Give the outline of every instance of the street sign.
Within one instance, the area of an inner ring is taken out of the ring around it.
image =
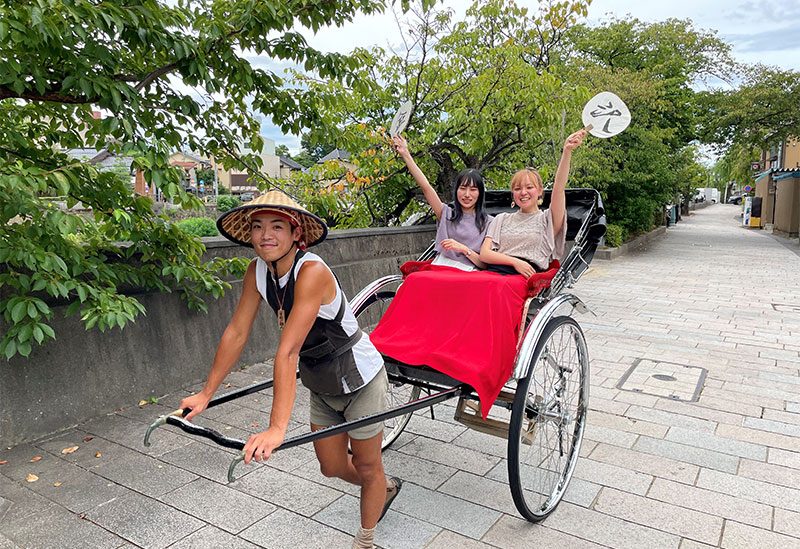
[[[760,162],[752,162],[751,165],[751,170],[754,171],[759,171],[761,167]]]
[[[752,190],[752,186],[748,185],[747,184],[744,188],[745,193],[746,192],[750,192]]]

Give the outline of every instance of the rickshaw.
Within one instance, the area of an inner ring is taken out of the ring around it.
[[[547,286],[524,300],[513,372],[485,419],[479,412],[475,391],[469,385],[426,366],[404,364],[384,356],[390,383],[388,409],[380,413],[287,439],[275,451],[279,451],[351,430],[360,426],[384,422],[383,449],[390,447],[403,432],[413,413],[452,399],[457,399],[454,419],[476,430],[507,439],[508,481],[516,508],[523,517],[532,522],[541,521],[554,511],[566,491],[578,459],[588,410],[589,384],[589,355],[584,335],[577,321],[571,315],[575,310],[584,313],[589,311],[579,298],[567,292],[588,268],[606,228],[603,205],[599,193],[592,189],[566,189],[568,247],[562,262]],[[349,302],[363,332],[370,333],[383,316],[403,281],[403,274],[393,274],[374,280]],[[246,441],[226,437],[215,431],[186,421],[181,416],[189,410],[178,410],[156,420],[147,430],[144,441],[146,447],[154,429],[163,424],[173,425],[190,434],[207,438],[224,447],[242,450]],[[208,403],[209,408],[273,387],[273,379],[219,395]],[[486,191],[486,211],[492,215],[510,210],[511,195],[510,191]],[[228,481],[234,482],[234,469],[244,456],[242,451],[233,459],[228,471]],[[434,256],[432,244],[418,259],[424,261]],[[543,198],[543,209],[549,204],[549,190]]]

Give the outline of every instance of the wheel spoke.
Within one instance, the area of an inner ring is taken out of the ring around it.
[[[585,420],[586,395],[588,394],[588,363],[583,336],[576,322],[566,316],[549,320],[536,349],[527,379],[518,381],[515,402],[519,400],[519,418],[512,417],[512,431],[509,442],[509,476],[515,501],[522,515],[531,520],[540,520],[549,514],[562,498],[577,459]]]

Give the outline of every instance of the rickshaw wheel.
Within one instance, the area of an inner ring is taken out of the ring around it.
[[[398,285],[398,281],[391,281],[374,290],[361,304],[354,312],[354,316],[358,319],[359,325],[362,331],[369,335],[377,325],[378,321],[382,318],[395,295]],[[390,381],[387,396],[387,407],[391,408],[399,406],[418,399],[420,394],[420,388],[412,385]],[[408,413],[385,421],[384,426],[382,445],[382,450],[388,448],[400,435],[410,420],[412,413]]]
[[[586,342],[579,324],[567,315],[549,319],[535,348],[528,374],[518,382],[513,404],[508,443],[508,464],[509,482],[514,502],[521,515],[530,521],[537,522],[547,517],[557,506],[566,491],[578,458],[586,420],[589,386],[589,362]]]

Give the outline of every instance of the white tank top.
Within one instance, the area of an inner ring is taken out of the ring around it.
[[[363,336],[352,349],[353,355],[360,374],[366,386],[383,367],[383,359],[368,337]],[[328,320],[332,320],[336,318],[342,299],[345,299],[345,309],[341,324],[343,329],[348,336],[352,335],[359,329],[358,324],[342,290],[334,277],[336,289],[336,295],[330,303],[321,305],[317,317]],[[266,292],[267,270],[267,264],[260,258],[256,258],[256,275],[257,289],[263,300],[267,302]],[[297,262],[297,266],[293,271],[295,275],[295,280],[303,264],[307,261],[315,261],[321,263],[332,275],[332,272],[325,262],[316,254],[306,252]],[[290,271],[280,278],[279,285],[282,289],[289,280]],[[348,387],[343,378],[343,386],[347,394],[363,387]]]

